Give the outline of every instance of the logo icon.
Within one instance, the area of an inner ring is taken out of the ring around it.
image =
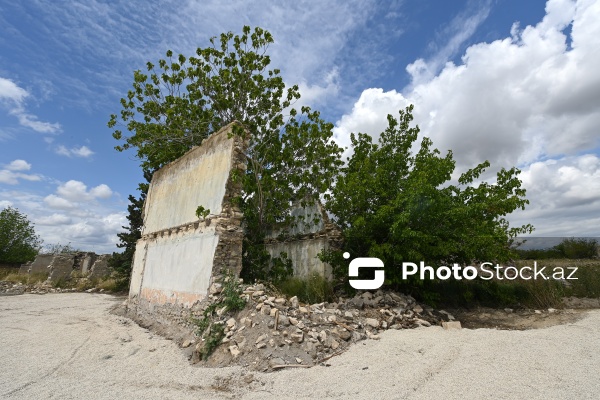
[[[372,290],[380,288],[384,284],[385,274],[383,269],[378,269],[374,271],[375,275],[374,279],[370,280],[349,279],[349,283],[353,288],[361,290]],[[349,277],[358,277],[360,268],[384,268],[384,262],[378,258],[354,258],[349,265]],[[346,259],[350,258],[350,253],[346,252],[342,255]]]

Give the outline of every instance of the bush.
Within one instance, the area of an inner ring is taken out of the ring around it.
[[[295,277],[288,278],[275,286],[284,294],[289,297],[297,296],[301,302],[313,304],[314,303],[329,302],[334,301],[335,297],[332,283],[325,278],[315,272],[306,279]]]

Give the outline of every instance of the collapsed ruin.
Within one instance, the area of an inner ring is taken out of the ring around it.
[[[181,308],[188,309],[207,297],[212,286],[218,285],[223,273],[238,277],[242,267],[242,244],[244,232],[242,224],[242,212],[231,201],[242,193],[241,180],[235,178],[246,171],[247,163],[245,152],[248,141],[232,132],[234,122],[213,134],[199,146],[192,149],[180,158],[154,173],[143,210],[144,225],[141,239],[137,242],[129,295],[129,307],[142,314],[149,312],[154,316],[165,312],[170,315],[181,316]],[[275,258],[285,251],[292,264],[295,276],[305,277],[315,272],[328,277],[331,273],[331,268],[316,257],[319,252],[339,242],[340,234],[329,221],[321,206],[316,204],[310,207],[299,208],[293,212],[299,215],[317,215],[321,217],[318,223],[299,224],[282,234],[282,230],[274,232],[267,238],[266,249]],[[204,217],[195,214],[199,206],[208,211],[208,215]]]
[[[70,253],[50,254],[41,254],[37,256],[34,261],[21,265],[19,272],[21,274],[48,274],[48,281],[53,282],[57,282],[63,279],[78,278],[82,277],[103,279],[109,276],[112,271],[108,264],[109,254],[100,255],[90,252],[74,252]]]

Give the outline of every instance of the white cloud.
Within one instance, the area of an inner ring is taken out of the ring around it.
[[[511,36],[489,43],[478,43],[467,48],[460,64],[446,63],[438,74],[427,78],[424,74],[401,93],[376,89],[365,89],[350,113],[343,116],[336,124],[335,132],[338,143],[347,144],[350,131],[368,133],[376,137],[386,127],[386,114],[397,116],[397,111],[410,103],[415,104],[414,116],[424,136],[428,136],[442,153],[451,148],[460,171],[489,159],[495,169],[517,165],[538,179],[524,179],[524,184],[532,198],[532,205],[518,218],[530,219],[544,233],[556,218],[574,214],[569,208],[591,212],[593,202],[579,192],[599,196],[594,185],[583,172],[581,162],[594,163],[590,156],[577,158],[579,154],[596,150],[600,142],[600,51],[600,2],[588,1],[550,0],[546,7],[546,15],[540,23],[520,29],[515,25],[511,30]],[[550,207],[538,193],[543,193],[551,197],[553,202],[564,202]],[[580,226],[595,227],[593,220],[582,218]],[[572,23],[570,47],[564,28]],[[541,179],[538,162],[544,162],[545,179]],[[553,158],[563,169],[551,169]]]
[[[88,251],[94,251],[98,253],[110,253],[117,250],[115,245],[118,241],[117,233],[123,231],[122,226],[127,224],[126,213],[118,210],[122,210],[124,205],[119,202],[110,203],[93,201],[71,201],[54,194],[42,196],[20,191],[9,191],[0,189],[0,208],[11,205],[18,208],[28,216],[29,220],[34,223],[36,232],[41,236],[45,244],[62,243],[71,243],[73,247]],[[108,192],[104,184],[90,190],[95,192],[94,196],[105,196]]]
[[[23,171],[30,170],[32,165],[24,160],[18,159],[13,161],[5,167],[9,170],[12,171]]]
[[[60,225],[66,225],[72,223],[72,218],[66,215],[54,213],[53,215],[41,217],[36,220],[36,224],[39,225],[55,226]]]
[[[61,124],[39,121],[37,117],[29,113],[25,109],[25,101],[31,95],[25,90],[20,87],[12,81],[8,79],[0,77],[0,104],[3,104],[7,108],[9,114],[15,116],[18,120],[20,125],[41,133],[55,133],[61,130]]]
[[[37,174],[27,174],[18,171],[27,171],[31,169],[31,164],[30,164],[24,160],[17,159],[6,165],[0,171],[0,182],[5,184],[14,185],[18,184],[20,179],[31,181],[40,181],[42,178],[42,176]]]
[[[52,193],[44,198],[44,202],[51,208],[56,209],[66,210],[75,209],[77,205],[72,202],[61,197],[57,196]]]
[[[78,157],[87,158],[93,155],[95,153],[86,146],[68,148],[63,145],[60,145],[56,147],[55,151],[57,154],[69,157],[75,156]]]
[[[74,180],[71,180],[57,187],[56,193],[61,197],[70,201],[79,202],[89,201],[96,198],[107,199],[112,195],[112,190],[107,185],[103,184],[95,187],[88,191],[86,185],[82,182]]]

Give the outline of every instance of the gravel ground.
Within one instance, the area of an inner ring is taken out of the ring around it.
[[[445,331],[438,327],[383,332],[379,341],[370,340],[358,344],[345,353],[326,362],[331,365],[304,369],[292,369],[266,374],[246,371],[243,367],[212,369],[191,366],[174,343],[157,336],[127,319],[110,314],[109,309],[124,299],[101,294],[71,293],[70,294],[26,295],[0,297],[0,397],[15,399],[210,399],[214,398],[275,399],[299,398],[414,399],[444,398],[451,399],[600,399],[600,310],[590,311],[586,317],[577,322],[543,329],[520,331],[502,331],[486,329]]]

